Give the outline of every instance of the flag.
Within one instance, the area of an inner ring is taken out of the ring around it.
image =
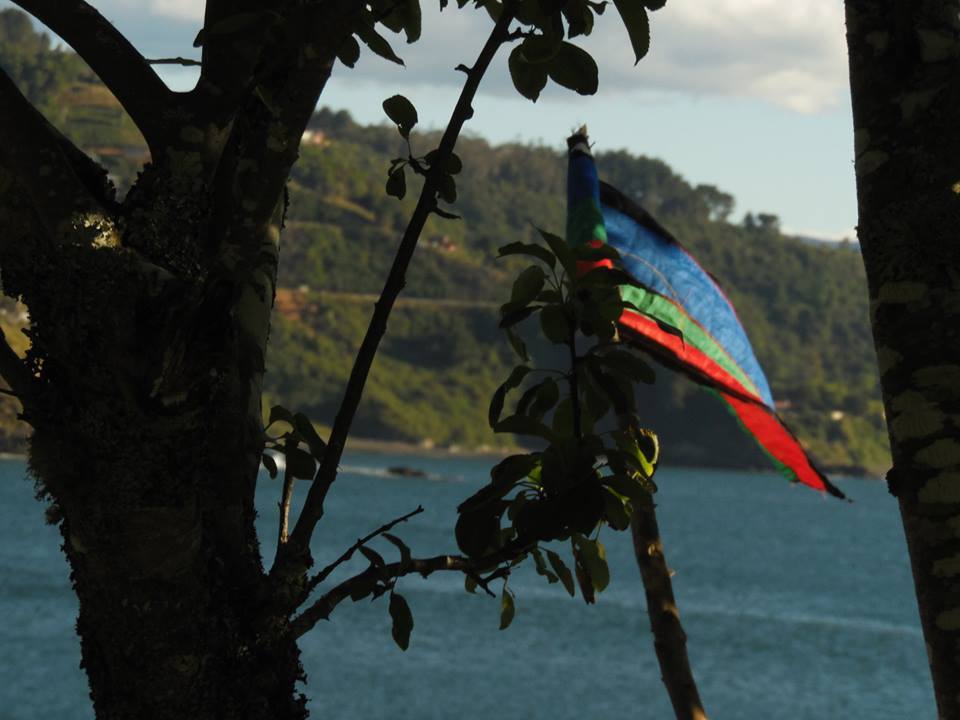
[[[816,467],[791,431],[777,415],[770,387],[733,306],[716,281],[677,240],[637,204],[612,187],[599,181],[584,131],[569,138],[567,240],[574,245],[607,243],[619,251],[621,267],[637,284],[621,286],[621,296],[637,309],[625,309],[618,323],[622,338],[641,348],[667,366],[714,391],[726,403],[745,431],[751,435],[786,478],[843,498],[843,493]]]

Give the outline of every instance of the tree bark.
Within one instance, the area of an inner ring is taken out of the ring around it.
[[[871,298],[871,317],[893,461],[888,477],[889,491],[897,497],[905,531],[940,719],[960,719],[960,330],[960,244],[957,237],[960,218],[960,21],[955,3],[930,0],[846,0],[846,11],[855,140],[859,215],[858,230]]]

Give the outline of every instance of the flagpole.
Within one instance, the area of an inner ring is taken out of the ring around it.
[[[646,593],[647,608],[662,680],[668,692],[677,720],[707,720],[690,664],[686,647],[687,636],[681,624],[679,612],[672,588],[671,573],[666,562],[655,511],[655,504],[651,495],[645,495],[644,501],[634,501],[631,526],[635,554]]]

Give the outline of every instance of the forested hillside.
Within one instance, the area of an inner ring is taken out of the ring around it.
[[[825,465],[880,471],[889,463],[867,316],[868,306],[862,265],[855,247],[810,243],[781,235],[776,217],[762,213],[733,218],[734,198],[715,187],[689,183],[661,161],[624,152],[604,152],[603,137],[597,137],[597,163],[602,177],[639,201],[696,254],[727,290],[748,330],[786,420]],[[509,370],[511,357],[496,328],[496,305],[505,300],[516,265],[494,260],[497,246],[533,237],[532,223],[562,233],[564,208],[563,137],[552,148],[489,144],[479,139],[464,139],[457,149],[466,169],[458,178],[457,222],[432,218],[425,231],[402,300],[393,317],[357,423],[358,435],[465,448],[505,443],[486,427],[486,406],[491,392]],[[346,113],[321,110],[315,116],[290,183],[290,204],[282,250],[281,284],[268,361],[268,391],[272,399],[305,411],[322,423],[331,423],[355,350],[413,204],[411,194],[402,202],[383,194],[389,159],[406,154],[393,128],[357,126]],[[66,134],[104,161],[121,189],[128,185],[144,149],[126,117],[73,53],[55,51],[14,11],[0,11],[0,63]],[[665,462],[766,467],[764,458],[715,399],[662,369],[655,386],[643,394],[651,425],[662,435]],[[436,137],[413,136],[413,148],[422,154],[436,145]],[[7,447],[13,447],[11,412],[6,413]]]

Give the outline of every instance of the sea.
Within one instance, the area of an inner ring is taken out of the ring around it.
[[[658,515],[693,667],[706,710],[714,720],[932,719],[936,716],[903,535],[895,502],[880,481],[839,478],[838,483],[854,502],[846,503],[785,482],[778,474],[661,468],[658,474]],[[628,533],[603,531],[613,580],[592,607],[529,571],[517,572],[509,581],[517,602],[512,626],[499,631],[499,599],[465,593],[462,577],[450,572],[402,578],[396,588],[410,604],[415,623],[407,652],[393,643],[386,598],[341,603],[333,615],[301,640],[312,717],[358,720],[388,719],[535,720],[665,719],[673,717],[655,658],[642,588]],[[21,460],[0,461],[0,719],[93,720],[74,629],[77,609],[57,531],[46,524]],[[395,529],[419,557],[454,551],[455,506],[487,480],[491,459],[356,453],[346,455],[313,546],[319,564],[331,560],[364,534],[422,504],[425,511]],[[257,490],[264,558],[273,558],[281,483],[263,476]],[[425,477],[398,477],[387,471],[397,465],[424,471]],[[390,560],[398,551],[381,540],[373,546]],[[344,572],[363,569],[359,560]]]

